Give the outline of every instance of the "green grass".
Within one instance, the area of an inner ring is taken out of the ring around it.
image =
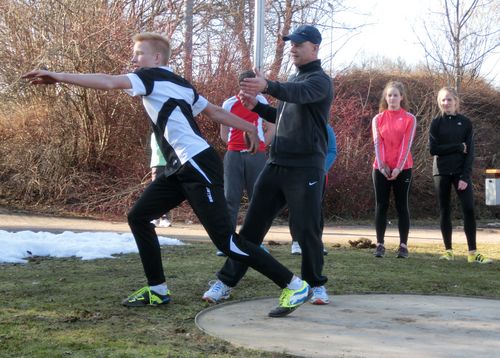
[[[269,357],[287,357],[283,354],[273,354],[237,348],[200,332],[194,324],[194,316],[208,305],[199,299],[207,288],[207,284],[224,260],[215,256],[215,248],[209,244],[198,243],[177,247],[164,247],[163,252],[165,269],[168,283],[173,295],[173,302],[165,307],[128,309],[120,305],[121,299],[144,284],[144,277],[138,255],[132,254],[110,259],[83,261],[75,258],[65,259],[38,258],[25,265],[0,265],[0,356],[5,357]],[[332,296],[342,294],[379,293],[401,293],[487,297],[500,299],[500,244],[483,247],[481,252],[497,260],[493,265],[470,265],[466,263],[465,246],[456,245],[456,262],[444,262],[437,260],[442,246],[421,244],[417,247],[410,245],[410,258],[406,260],[395,259],[394,247],[389,246],[384,259],[374,259],[371,249],[331,248],[325,262],[325,272],[330,280],[327,286]],[[251,269],[234,292],[234,299],[270,296],[278,297],[280,291],[273,283]],[[300,258],[289,255],[290,245],[271,246],[271,253],[295,272],[300,272]],[[266,315],[265,311],[254,314]]]

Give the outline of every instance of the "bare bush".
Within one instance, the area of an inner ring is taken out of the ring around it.
[[[429,153],[428,144],[428,133],[431,121],[438,113],[436,97],[438,89],[446,83],[446,78],[436,77],[425,72],[411,71],[392,73],[374,69],[353,70],[337,75],[335,80],[337,92],[331,115],[331,121],[337,135],[338,158],[332,170],[326,200],[328,218],[365,218],[372,215],[375,206],[371,179],[371,173],[374,154],[371,133],[371,120],[378,111],[378,103],[385,84],[391,80],[402,81],[407,89],[410,102],[409,111],[417,116],[417,129],[412,149],[414,163],[413,172],[413,180],[410,198],[410,209],[414,218],[428,218],[437,216],[436,201],[432,179],[432,158]],[[474,122],[476,147],[473,180],[475,186],[476,204],[479,215],[490,215],[484,203],[484,169],[497,166],[499,152],[497,135],[499,128],[498,115],[500,115],[499,93],[481,80],[470,80],[468,86],[463,88],[462,111]],[[460,217],[459,208],[455,207],[455,215]],[[393,210],[390,215],[396,215]]]
[[[61,85],[49,88],[31,87],[19,79],[21,74],[37,67],[44,67],[59,71],[120,73],[128,63],[131,31],[130,24],[119,7],[98,1],[84,3],[72,0],[31,2],[15,1],[4,2],[6,11],[0,15],[1,30],[0,42],[5,50],[1,58],[3,65],[0,71],[3,99],[1,120],[2,154],[3,160],[0,167],[4,190],[18,199],[20,205],[27,204],[35,205],[41,202],[52,204],[80,201],[86,201],[86,195],[96,187],[95,183],[87,185],[86,173],[100,176],[103,185],[113,186],[112,177],[122,175],[124,171],[137,172],[136,168],[143,168],[146,161],[145,145],[148,129],[144,113],[135,100],[121,93],[100,93],[91,90]],[[139,159],[130,161],[131,156]]]
[[[77,0],[0,0],[0,44],[2,48],[0,74],[0,204],[41,210],[66,211],[106,216],[115,215],[122,216],[149,181],[148,122],[139,101],[120,92],[108,93],[62,85],[47,88],[27,86],[20,78],[21,73],[43,66],[56,71],[120,73],[127,72],[131,48],[130,35],[142,30],[161,31],[172,36],[173,54],[171,65],[176,72],[182,73],[182,50],[183,2],[151,0],[91,0],[84,2]],[[370,218],[374,209],[373,192],[370,173],[373,160],[373,148],[371,136],[371,119],[377,112],[379,96],[386,82],[395,79],[403,81],[410,92],[411,112],[417,115],[418,127],[413,149],[414,165],[414,183],[410,199],[413,217],[434,216],[435,201],[431,177],[431,159],[427,147],[428,127],[433,116],[437,114],[435,91],[446,82],[443,78],[419,71],[397,70],[397,66],[389,70],[351,69],[335,77],[337,94],[331,113],[331,122],[337,134],[339,157],[333,169],[326,200],[327,218]],[[251,44],[251,21],[237,17],[238,13],[219,14],[205,2],[195,1],[193,5],[193,82],[199,93],[218,105],[237,91],[236,77],[246,63]],[[489,166],[498,165],[498,139],[499,93],[478,79],[467,82],[463,89],[463,112],[473,120],[476,132],[477,157],[474,175],[478,208],[484,209],[482,170]],[[267,2],[267,10],[276,23],[268,22],[268,57],[276,52],[276,41],[289,25],[314,19],[322,20],[329,3],[322,1]],[[225,148],[218,135],[218,125],[202,117],[198,121],[201,130],[222,156]],[[217,2],[220,10],[236,4],[248,14],[252,1]],[[178,220],[193,220],[194,216],[188,206],[182,206],[173,213]],[[272,76],[285,79],[288,65],[282,62],[282,53],[277,57],[280,67]],[[303,4],[312,6],[309,12],[301,12]],[[239,27],[226,31],[227,25],[238,23]],[[287,11],[295,10],[292,17]]]

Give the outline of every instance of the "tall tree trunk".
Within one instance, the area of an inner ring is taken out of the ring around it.
[[[278,37],[276,40],[276,49],[275,56],[272,63],[270,70],[269,78],[274,79],[278,77],[281,67],[283,60],[284,50],[285,44],[281,37],[285,35],[289,34],[291,27],[293,15],[293,4],[291,0],[286,0],[284,16],[283,27],[278,33]]]
[[[235,4],[237,8],[234,18],[234,32],[238,42],[242,57],[242,65],[243,69],[251,69],[252,67],[251,53],[250,49],[251,45],[251,42],[247,42],[245,35],[245,21],[246,17],[244,12],[245,8],[245,0],[240,0]],[[250,15],[250,13],[246,14],[246,15]]]

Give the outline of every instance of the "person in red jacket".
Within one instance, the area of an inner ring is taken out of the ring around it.
[[[407,100],[404,87],[401,82],[391,81],[385,87],[380,101],[379,112],[372,120],[372,129],[375,152],[372,175],[376,200],[375,219],[377,246],[374,255],[380,258],[385,255],[384,239],[387,223],[387,212],[389,205],[390,190],[393,189],[398,217],[398,224],[400,239],[400,244],[397,254],[397,258],[408,258],[407,244],[410,222],[408,199],[412,178],[412,172],[413,160],[410,152],[416,128],[416,117],[407,111]]]

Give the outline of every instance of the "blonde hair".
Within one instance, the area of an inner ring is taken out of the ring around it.
[[[445,113],[444,109],[442,106],[441,102],[442,98],[446,95],[446,93],[450,94],[454,99],[455,101],[455,112],[458,113],[459,111],[459,106],[460,102],[459,99],[458,94],[455,88],[451,87],[443,87],[438,91],[437,100],[438,106],[442,115],[446,114]]]
[[[131,38],[135,42],[141,42],[148,41],[153,48],[153,50],[158,52],[162,55],[164,62],[163,64],[166,64],[170,58],[171,52],[171,48],[170,41],[165,37],[157,33],[147,32],[143,32],[135,35]]]
[[[379,104],[379,112],[382,112],[388,109],[388,104],[386,100],[386,96],[389,89],[393,88],[397,89],[402,97],[402,99],[400,105],[402,109],[408,110],[408,103],[407,96],[404,85],[401,82],[397,81],[389,81],[386,85],[383,91]]]

